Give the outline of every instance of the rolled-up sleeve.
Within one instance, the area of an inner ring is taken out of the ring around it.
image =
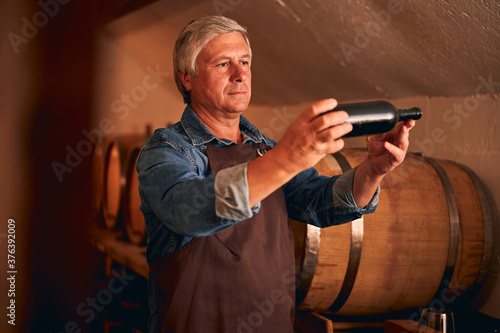
[[[247,175],[247,170],[248,162],[228,168],[219,171],[216,176],[214,185],[215,191],[215,207],[217,216],[233,220],[242,220],[250,218],[255,213],[259,211],[260,207],[260,202],[252,208],[249,206],[249,193]]]
[[[374,213],[378,203],[379,187],[367,207],[359,207],[356,205],[352,191],[353,187],[353,177],[355,168],[341,175],[332,177],[320,176],[314,168],[311,168],[302,172],[295,177],[284,187],[287,204],[288,214],[291,219],[310,224],[323,228],[329,226],[347,223],[359,218],[364,214]]]
[[[368,205],[364,207],[358,207],[355,201],[353,194],[353,187],[354,173],[357,167],[356,167],[349,170],[337,178],[333,186],[332,192],[333,196],[333,201],[335,206],[340,209],[345,208],[348,210],[356,209],[360,213],[365,214],[370,213],[374,211],[378,204],[379,195],[380,191],[380,186],[378,186],[376,191]]]

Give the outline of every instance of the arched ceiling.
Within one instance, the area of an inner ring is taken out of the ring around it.
[[[500,82],[500,2],[496,0],[413,1],[409,0],[348,0],[344,1],[322,0],[203,0],[183,1],[160,0],[113,21],[105,27],[104,32],[115,38],[136,36],[138,46],[130,49],[138,58],[154,54],[169,62],[164,65],[171,68],[171,54],[176,35],[189,21],[200,16],[220,14],[233,18],[248,28],[253,52],[253,104],[281,104],[306,102],[328,97],[346,100],[385,98],[391,99],[412,96],[466,96],[475,94],[482,80]]]

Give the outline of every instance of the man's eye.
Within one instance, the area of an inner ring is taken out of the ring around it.
[[[228,62],[224,62],[224,63],[219,64],[219,66],[224,67],[226,67],[228,64]]]
[[[245,65],[249,65],[249,61],[242,61],[242,64]]]

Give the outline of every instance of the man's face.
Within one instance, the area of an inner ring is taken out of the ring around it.
[[[211,40],[202,50],[197,59],[198,74],[194,77],[189,74],[179,74],[186,89],[190,91],[191,99],[191,103],[194,109],[203,109],[212,113],[225,112],[236,113],[240,113],[247,109],[251,95],[251,81],[250,58],[248,47],[241,33],[237,32],[234,32],[220,35]]]

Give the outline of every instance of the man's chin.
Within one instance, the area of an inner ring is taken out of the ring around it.
[[[239,113],[243,112],[248,109],[249,102],[242,102],[238,103],[234,103],[233,105],[231,105],[229,109],[233,110],[233,112],[239,112]]]

